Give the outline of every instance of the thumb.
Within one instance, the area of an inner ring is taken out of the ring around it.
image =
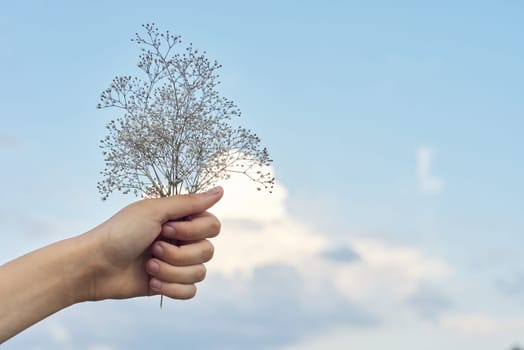
[[[161,223],[182,218],[186,216],[201,213],[205,211],[221,199],[223,195],[223,191],[222,187],[218,186],[206,192],[197,194],[191,194],[160,198],[153,201],[154,209],[156,215]]]

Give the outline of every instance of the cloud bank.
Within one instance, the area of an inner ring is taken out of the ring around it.
[[[208,265],[208,277],[200,287],[196,299],[187,302],[167,301],[162,311],[158,309],[158,297],[125,301],[81,304],[55,315],[8,342],[6,349],[132,349],[177,347],[196,349],[271,349],[299,342],[306,337],[319,336],[339,327],[348,327],[352,329],[376,329],[386,322],[392,309],[405,308],[421,311],[427,317],[439,314],[443,302],[425,286],[438,284],[448,277],[451,269],[445,263],[413,247],[393,245],[381,240],[357,239],[348,232],[347,236],[334,242],[324,233],[313,229],[289,214],[286,206],[288,195],[284,185],[277,183],[273,194],[256,191],[254,184],[246,177],[236,174],[222,184],[226,195],[213,211],[222,221],[222,233],[213,241],[217,250],[214,258]],[[433,308],[424,306],[432,303]]]

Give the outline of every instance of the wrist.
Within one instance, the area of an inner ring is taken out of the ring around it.
[[[79,302],[89,300],[93,289],[93,277],[96,272],[96,236],[83,235],[57,242],[29,253],[4,265],[0,266],[0,271],[3,281],[7,281],[0,289],[0,343],[40,320],[62,309]]]
[[[67,240],[69,254],[64,264],[64,289],[71,291],[70,300],[72,304],[94,300],[96,291],[97,260],[98,246],[96,234],[89,232],[82,235]]]

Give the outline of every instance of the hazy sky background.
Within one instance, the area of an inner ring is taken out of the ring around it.
[[[95,109],[100,93],[116,74],[136,75],[137,49],[129,40],[143,23],[153,22],[180,35],[221,63],[222,94],[236,101],[243,113],[242,123],[258,134],[272,155],[279,188],[273,196],[259,194],[240,178],[225,184],[225,200],[215,209],[224,222],[222,234],[215,241],[218,251],[195,301],[169,303],[160,311],[157,298],[79,305],[55,315],[4,344],[4,349],[66,349],[111,350],[152,348],[309,350],[314,349],[505,349],[524,342],[524,262],[522,255],[524,224],[524,167],[522,159],[524,122],[524,3],[517,1],[337,1],[326,2],[292,1],[241,2],[138,1],[10,1],[0,10],[0,181],[3,185],[0,206],[0,263],[40,246],[88,230],[134,199],[116,196],[102,203],[95,187],[104,162],[98,146],[107,122],[118,115],[116,111]]]

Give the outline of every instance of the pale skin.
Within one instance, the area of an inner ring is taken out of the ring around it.
[[[206,273],[204,263],[210,260],[213,254],[213,247],[209,240],[220,232],[220,221],[207,210],[223,196],[223,190],[219,187],[201,194],[141,200],[126,207],[105,222],[84,234],[49,245],[0,266],[0,344],[37,322],[62,309],[80,302],[148,296],[161,294],[174,299],[190,299],[196,294],[195,284],[203,280]],[[166,240],[175,240],[180,243],[177,247]]]

